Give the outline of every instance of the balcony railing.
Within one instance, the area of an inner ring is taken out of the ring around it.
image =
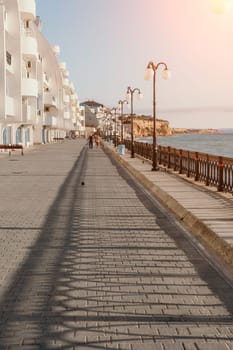
[[[19,0],[20,11],[23,18],[26,19],[30,20],[34,20],[36,16],[36,7],[35,0]]]
[[[37,39],[30,35],[30,31],[24,31],[25,35],[23,36],[22,37],[22,51],[23,55],[27,56],[28,57],[33,57],[37,58],[38,54],[38,52]]]
[[[64,118],[65,120],[69,120],[70,118],[70,112],[69,111],[65,111],[64,114]]]
[[[211,155],[203,153],[184,150],[170,147],[158,146],[158,151],[157,156],[159,165],[168,169],[170,169],[180,174],[184,174],[188,177],[194,178],[195,181],[199,181],[203,183],[207,186],[215,186],[219,192],[228,192],[233,194],[233,158]],[[152,161],[152,144],[140,142],[134,142],[134,147],[135,153],[143,157],[144,158]],[[124,140],[124,143],[127,149],[131,149],[131,140]]]
[[[44,125],[52,127],[56,127],[57,125],[57,120],[56,116],[45,116],[44,121]]]
[[[11,116],[15,116],[15,101],[13,97],[7,96],[6,99],[6,115]]]
[[[44,95],[44,105],[47,106],[51,106],[56,107],[57,105],[57,101],[55,97],[49,92],[45,92]]]
[[[37,97],[38,95],[38,81],[36,79],[30,78],[22,78],[22,95],[24,96],[28,96]]]

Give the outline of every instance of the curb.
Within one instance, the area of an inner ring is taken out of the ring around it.
[[[108,153],[112,156],[138,180],[140,184],[144,186],[159,203],[164,207],[178,219],[193,236],[203,245],[204,249],[207,249],[217,262],[218,265],[225,265],[225,268],[229,270],[228,273],[233,274],[233,247],[225,241],[220,237],[197,217],[189,211],[170,195],[159,187],[153,183],[144,175],[130,164],[120,155],[116,151],[105,144],[102,145]]]

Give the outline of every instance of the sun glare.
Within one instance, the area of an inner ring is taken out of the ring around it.
[[[233,0],[211,0],[211,6],[212,12],[217,13],[224,13],[226,11],[231,10],[229,9],[233,8]]]
[[[233,0],[225,0],[225,6],[226,10],[229,10],[233,8]]]

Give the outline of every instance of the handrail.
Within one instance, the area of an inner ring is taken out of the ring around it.
[[[180,174],[184,174],[188,177],[192,177],[196,181],[204,182],[206,186],[215,186],[219,192],[228,192],[233,194],[233,158],[207,154],[206,153],[190,151],[181,149],[177,149],[169,146],[162,146],[158,145],[157,153],[159,165],[167,168],[172,169]],[[135,153],[143,157],[144,158],[152,161],[152,144],[141,142],[134,142]],[[130,150],[130,140],[124,140],[125,147]]]

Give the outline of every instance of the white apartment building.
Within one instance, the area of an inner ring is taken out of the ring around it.
[[[78,98],[74,86],[69,79],[69,73],[64,62],[59,62],[58,57],[60,50],[58,46],[51,47],[41,31],[41,21],[36,16],[36,5],[35,0],[0,0],[0,144],[15,144],[20,143],[27,147],[34,144],[51,142],[56,138],[63,138],[71,135],[84,135],[85,129],[85,121],[84,108],[79,106]]]

